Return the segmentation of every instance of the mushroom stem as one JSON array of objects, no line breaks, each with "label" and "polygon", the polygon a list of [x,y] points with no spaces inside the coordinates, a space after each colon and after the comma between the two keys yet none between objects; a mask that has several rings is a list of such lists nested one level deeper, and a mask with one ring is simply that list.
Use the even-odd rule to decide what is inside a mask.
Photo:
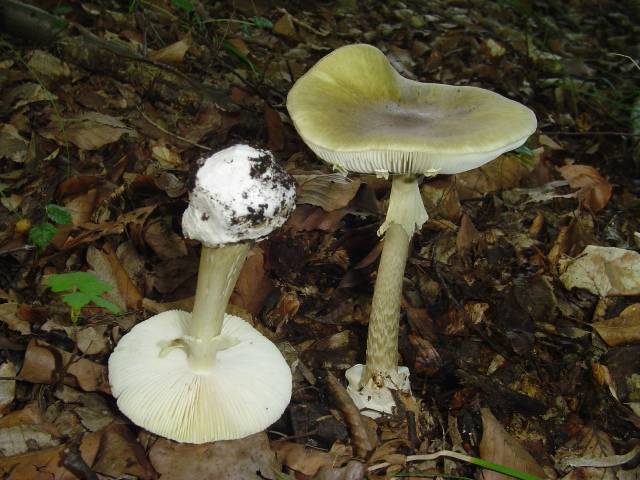
[{"label": "mushroom stem", "polygon": [[404,271],[409,249],[410,239],[403,227],[396,223],[391,223],[386,232],[372,302],[368,333],[366,355],[366,367],[360,383],[364,386],[372,377],[377,385],[382,386],[383,381],[378,377],[396,373],[398,362],[398,342],[400,309]]},{"label": "mushroom stem", "polygon": [[366,360],[366,367],[360,383],[363,387],[371,378],[379,386],[383,385],[382,377],[386,376],[393,379],[397,376],[398,356],[398,343],[400,308],[402,295],[402,286],[411,237],[416,229],[421,227],[428,217],[419,191],[417,177],[410,175],[401,175],[394,177],[386,219],[378,234],[384,233],[385,237],[373,295],[368,332]]},{"label": "mushroom stem", "polygon": [[251,242],[243,242],[212,248],[203,245],[200,260],[195,299],[191,319],[186,329],[187,337],[189,364],[196,370],[205,370],[210,367],[217,351],[228,346],[229,341],[217,338],[220,334],[227,305],[236,282],[247,255],[251,247]]}]

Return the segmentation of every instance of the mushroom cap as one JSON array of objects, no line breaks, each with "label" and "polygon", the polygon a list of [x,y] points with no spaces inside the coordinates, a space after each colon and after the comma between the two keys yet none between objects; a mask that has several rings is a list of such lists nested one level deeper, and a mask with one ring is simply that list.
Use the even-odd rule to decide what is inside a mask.
[{"label": "mushroom cap", "polygon": [[172,348],[162,358],[159,351],[176,338],[184,337],[192,314],[174,309],[157,315],[137,325],[120,340],[109,360],[109,378],[113,394],[120,410],[136,424],[151,432],[179,442],[198,443],[241,438],[265,429],[281,416],[290,400],[292,387],[292,378],[290,369],[277,347],[240,317],[225,315],[221,335],[237,339],[240,343],[216,353],[215,360],[207,373],[196,373],[190,368],[185,351],[180,348]]},{"label": "mushroom cap", "polygon": [[481,88],[417,82],[400,76],[380,50],[364,43],[340,47],[323,58],[298,80],[288,94],[287,107],[297,131],[310,148],[321,158],[345,170],[365,173],[386,172],[402,174],[441,173],[451,174],[473,169],[522,144],[536,130],[536,117],[529,108],[493,92]]},{"label": "mushroom cap", "polygon": [[182,218],[183,233],[186,237],[198,240],[207,246],[211,247],[248,240],[254,240],[264,237],[284,223],[295,206],[295,184],[292,177],[281,168],[269,151],[256,149],[247,145],[235,145],[214,154],[206,159],[196,175],[195,186],[190,196],[190,202]]}]

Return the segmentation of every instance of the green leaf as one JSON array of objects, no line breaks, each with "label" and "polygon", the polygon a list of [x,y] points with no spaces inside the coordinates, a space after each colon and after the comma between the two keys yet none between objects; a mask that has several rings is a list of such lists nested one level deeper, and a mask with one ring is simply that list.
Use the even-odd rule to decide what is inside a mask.
[{"label": "green leaf", "polygon": [[191,13],[194,9],[194,7],[192,3],[188,0],[171,0],[172,5],[177,8],[182,10],[187,13]]},{"label": "green leaf", "polygon": [[48,204],[46,207],[46,212],[48,216],[51,221],[57,224],[66,225],[70,225],[72,222],[72,218],[70,213],[68,209],[62,206],[55,204]]},{"label": "green leaf", "polygon": [[223,43],[223,48],[229,53],[237,58],[248,66],[249,66],[253,73],[257,73],[257,70],[253,63],[234,46],[229,42],[225,40]]},{"label": "green leaf", "polygon": [[92,301],[98,306],[104,308],[110,312],[116,314],[120,313],[121,311],[119,307],[115,304],[101,297],[93,297]]},{"label": "green leaf", "polygon": [[56,227],[50,223],[45,222],[34,225],[29,232],[29,241],[34,245],[40,248],[40,249],[44,249],[51,241],[57,233],[58,231]]},{"label": "green leaf", "polygon": [[73,311],[78,312],[83,307],[95,299],[93,296],[82,292],[74,292],[62,296],[62,300],[70,306]]},{"label": "green leaf", "polygon": [[113,288],[110,284],[99,279],[93,274],[89,272],[66,272],[68,273],[50,275],[47,279],[47,284],[54,293],[77,290],[86,294],[96,296],[109,291]]},{"label": "green leaf", "polygon": [[56,15],[63,16],[72,11],[72,10],[71,6],[67,5],[59,5],[53,8],[52,12]]},{"label": "green leaf", "polygon": [[533,151],[528,147],[524,145],[514,150],[514,154],[515,153],[519,155],[533,156]]},{"label": "green leaf", "polygon": [[272,29],[273,27],[273,23],[267,18],[260,16],[254,16],[253,19],[253,24],[258,28],[268,29]]}]

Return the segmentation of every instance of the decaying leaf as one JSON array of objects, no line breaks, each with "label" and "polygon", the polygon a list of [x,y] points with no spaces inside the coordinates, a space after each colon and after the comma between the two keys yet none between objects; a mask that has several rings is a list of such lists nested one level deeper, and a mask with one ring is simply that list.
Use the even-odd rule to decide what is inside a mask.
[{"label": "decaying leaf", "polygon": [[22,137],[16,128],[10,124],[5,124],[0,127],[0,158],[8,158],[14,162],[23,163],[26,158],[28,146],[28,141]]},{"label": "decaying leaf", "polygon": [[258,245],[252,249],[242,268],[230,300],[232,304],[242,308],[253,315],[257,315],[261,310],[266,299],[273,289],[273,284],[266,273],[264,263],[265,263],[264,252]]},{"label": "decaying leaf", "polygon": [[297,203],[304,204],[315,205],[320,207],[327,212],[331,212],[346,207],[356,194],[362,182],[352,180],[338,173],[331,174],[303,175],[294,176],[298,185],[297,192]]},{"label": "decaying leaf", "polygon": [[304,445],[296,443],[284,441],[276,441],[272,445],[279,461],[292,469],[305,475],[312,476],[316,474],[322,467],[331,467],[341,465],[345,459],[345,452],[337,452],[333,453],[310,448]]},{"label": "decaying leaf", "polygon": [[16,366],[12,362],[8,361],[0,364],[0,377],[5,378],[0,381],[0,415],[3,415],[9,408],[12,404],[15,398],[15,392],[16,382],[11,378],[15,378],[16,374]]},{"label": "decaying leaf", "polygon": [[86,391],[99,391],[110,393],[107,375],[106,367],[86,359],[75,357],[70,353],[59,349],[40,340],[33,339],[29,343],[26,350],[24,363],[18,378],[23,381],[35,383],[55,384],[62,380],[66,385],[77,386]]},{"label": "decaying leaf", "polygon": [[263,431],[242,439],[229,441],[221,441],[198,445],[177,443],[161,438],[154,444],[149,453],[149,458],[156,471],[164,478],[169,478],[173,480],[190,480],[198,478],[221,478],[230,479],[234,478],[246,480],[276,479],[277,463],[274,454],[270,449],[267,436]]},{"label": "decaying leaf", "polygon": [[0,304],[0,322],[5,323],[10,329],[18,332],[24,335],[31,333],[31,328],[30,324],[19,316],[19,304],[11,302],[8,303]]},{"label": "decaying leaf", "polygon": [[114,117],[97,112],[86,112],[75,117],[62,119],[58,120],[54,120],[44,129],[40,133],[43,137],[55,140],[60,144],[71,142],[79,148],[86,150],[95,150],[100,148],[105,145],[118,141],[123,134],[135,135],[135,131],[126,126],[124,123]]},{"label": "decaying leaf", "polygon": [[596,331],[609,346],[615,346],[623,344],[640,342],[640,303],[635,303],[622,311],[618,317],[606,320],[594,322],[593,327]]},{"label": "decaying leaf", "polygon": [[560,261],[560,278],[565,288],[569,290],[575,287],[585,289],[594,294],[603,297],[614,295],[640,295],[640,254],[634,251],[613,247],[603,247],[589,244],[578,257]]},{"label": "decaying leaf", "polygon": [[[504,465],[540,478],[547,478],[544,471],[527,450],[514,438],[509,434],[495,417],[489,409],[483,408],[481,411],[483,427],[483,433],[479,448],[481,458],[497,464]],[[487,480],[508,480],[512,477],[487,470],[483,470],[483,478]]]},{"label": "decaying leaf", "polygon": [[[615,453],[609,437],[605,432],[586,426],[580,429],[577,434],[577,438],[573,439],[565,448],[569,450],[570,454],[563,452],[558,457],[565,458],[571,462],[590,460],[596,460],[600,458],[613,456]],[[616,474],[613,468],[579,467],[575,467],[561,480],[616,480]],[[576,452],[580,455],[575,456]]]},{"label": "decaying leaf", "polygon": [[190,42],[188,38],[185,38],[171,44],[157,51],[150,53],[150,58],[156,61],[168,64],[178,64],[182,62],[186,53],[190,46]]},{"label": "decaying leaf", "polygon": [[577,196],[583,205],[593,212],[596,212],[605,207],[612,195],[612,185],[605,180],[596,169],[590,166],[586,165],[573,164],[562,167],[559,169],[562,176],[568,181],[571,188],[578,189]]}]

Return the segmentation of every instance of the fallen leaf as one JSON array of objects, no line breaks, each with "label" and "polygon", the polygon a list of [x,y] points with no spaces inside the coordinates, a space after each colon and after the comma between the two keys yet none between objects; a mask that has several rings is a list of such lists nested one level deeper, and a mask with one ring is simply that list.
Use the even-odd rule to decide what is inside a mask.
[{"label": "fallen leaf", "polygon": [[123,134],[135,135],[135,131],[131,129],[119,120],[114,117],[97,112],[86,112],[75,117],[58,120],[52,120],[48,126],[39,133],[46,138],[54,140],[63,145],[67,142],[71,142],[79,148],[86,150],[95,150],[100,148],[105,145],[118,141]]},{"label": "fallen leaf", "polygon": [[6,324],[10,329],[18,332],[23,335],[27,335],[31,333],[31,328],[30,324],[19,316],[19,304],[10,302],[8,303],[0,304],[0,321]]},{"label": "fallen leaf", "polygon": [[634,251],[613,247],[603,247],[589,244],[577,258],[559,260],[560,279],[566,289],[581,288],[601,297],[616,295],[640,295],[640,254]]},{"label": "fallen leaf", "polygon": [[[482,197],[485,193],[518,187],[522,179],[526,177],[534,168],[535,164],[526,163],[522,158],[514,154],[505,154],[481,167],[457,174],[453,178],[454,183],[457,190],[459,199],[463,200]],[[538,161],[537,157],[533,157],[532,163]]]},{"label": "fallen leaf", "polygon": [[171,226],[171,221],[169,218],[163,219],[160,218],[150,221],[144,230],[144,240],[159,257],[164,260],[183,257],[188,254],[187,248],[183,238],[175,233]]},{"label": "fallen leaf", "polygon": [[342,219],[347,214],[346,210],[341,209],[330,212],[325,212],[322,208],[309,205],[299,205],[295,210],[285,225],[294,232],[303,231],[319,230],[332,232],[336,230]]},{"label": "fallen leaf", "polygon": [[268,141],[268,146],[271,151],[279,151],[283,149],[285,143],[284,126],[279,114],[276,110],[265,104],[264,111],[264,118],[267,129]]},{"label": "fallen leaf", "polygon": [[72,219],[72,223],[74,226],[78,226],[90,221],[94,208],[97,195],[97,190],[92,188],[86,192],[75,197],[65,202],[65,206],[71,215]]},{"label": "fallen leaf", "polygon": [[[87,249],[86,256],[86,260],[92,271],[98,278],[114,287],[117,286],[116,274],[113,269],[106,253],[92,245]],[[117,305],[122,310],[126,310],[127,307],[126,302],[124,297],[117,287],[103,294],[103,297]]]},{"label": "fallen leaf", "polygon": [[243,266],[230,299],[230,303],[244,309],[253,315],[257,315],[261,311],[265,301],[274,288],[272,283],[265,271],[264,265],[265,261],[263,250],[259,246],[255,246],[251,251]]},{"label": "fallen leaf", "polygon": [[31,451],[57,446],[60,442],[49,433],[33,425],[16,425],[10,427],[0,428],[0,457],[18,455]]},{"label": "fallen leaf", "polygon": [[56,384],[62,375],[64,384],[72,386],[78,386],[85,391],[101,391],[105,393],[110,393],[106,367],[86,359],[80,358],[37,339],[32,339],[28,344],[22,368],[18,376],[19,380],[33,383]]},{"label": "fallen leaf", "polygon": [[596,331],[609,346],[615,346],[623,344],[640,342],[640,303],[636,303],[625,308],[618,317],[606,320],[594,322],[593,327]]},{"label": "fallen leaf", "polygon": [[568,181],[571,188],[578,189],[577,196],[583,205],[593,212],[597,212],[606,206],[612,195],[612,185],[603,178],[595,168],[585,165],[573,164],[575,165],[567,165],[559,169],[562,176]]},{"label": "fallen leaf", "polygon": [[294,177],[298,186],[296,191],[297,195],[297,203],[319,206],[326,212],[331,212],[346,207],[356,194],[359,189],[362,182],[352,180],[338,173],[332,174],[302,175],[295,175]]},{"label": "fallen leaf", "polygon": [[242,439],[202,444],[182,444],[159,438],[149,452],[149,458],[154,468],[162,478],[174,480],[186,480],[214,478],[227,479],[257,480],[264,479],[276,479],[276,459],[270,447],[266,433],[261,432]]},{"label": "fallen leaf", "polygon": [[185,38],[171,44],[159,50],[149,54],[150,58],[155,61],[168,64],[181,64],[186,53],[190,47],[190,39]]},{"label": "fallen leaf", "polygon": [[[578,460],[596,459],[615,455],[611,441],[606,433],[591,427],[582,427],[578,433],[578,438],[573,440],[574,443],[577,439],[577,446],[570,449],[571,453],[580,452],[579,457],[571,456],[571,460]],[[616,474],[614,468],[576,467],[561,479],[564,480],[616,480]],[[556,454],[557,457],[562,458],[562,454]],[[561,465],[563,460],[560,460]]]},{"label": "fallen leaf", "polygon": [[37,75],[38,80],[46,80],[47,86],[52,82],[61,80],[65,77],[69,77],[71,73],[69,66],[53,55],[43,50],[36,49],[31,52],[27,64],[30,73]]},{"label": "fallen leaf", "polygon": [[288,13],[285,13],[277,20],[272,29],[273,33],[289,38],[293,38],[297,37],[297,31],[296,31],[292,16]]},{"label": "fallen leaf", "polygon": [[[535,476],[541,478],[547,478],[544,471],[527,450],[522,446],[520,442],[511,436],[494,416],[488,408],[482,408],[481,412],[483,427],[483,433],[479,448],[480,457],[485,460],[512,468]],[[510,480],[512,477],[485,469],[481,471],[483,479],[488,480]]]},{"label": "fallen leaf", "polygon": [[124,300],[126,307],[135,309],[140,308],[141,303],[143,298],[140,292],[121,263],[118,257],[109,243],[106,243],[103,249],[114,276],[117,288]]},{"label": "fallen leaf", "polygon": [[313,476],[319,471],[321,467],[331,467],[339,463],[338,456],[331,453],[310,448],[302,444],[284,441],[275,441],[272,445],[279,461],[294,470],[308,476]]},{"label": "fallen leaf", "polygon": [[482,240],[482,236],[475,227],[467,214],[463,214],[460,227],[457,233],[456,240],[456,249],[459,254],[464,254],[469,251]]},{"label": "fallen leaf", "polygon": [[137,441],[127,426],[122,424],[113,424],[101,431],[100,448],[97,458],[90,468],[94,471],[112,478],[121,478],[125,476],[131,476],[143,480],[157,478],[142,446]]},{"label": "fallen leaf", "polygon": [[0,129],[0,158],[7,158],[17,163],[24,163],[27,154],[28,144],[27,140],[22,137],[14,126],[10,124],[4,124]]},{"label": "fallen leaf", "polygon": [[5,378],[0,381],[0,416],[7,412],[13,403],[15,396],[16,381],[10,379],[16,377],[16,365],[8,360],[0,365],[0,377]]}]

